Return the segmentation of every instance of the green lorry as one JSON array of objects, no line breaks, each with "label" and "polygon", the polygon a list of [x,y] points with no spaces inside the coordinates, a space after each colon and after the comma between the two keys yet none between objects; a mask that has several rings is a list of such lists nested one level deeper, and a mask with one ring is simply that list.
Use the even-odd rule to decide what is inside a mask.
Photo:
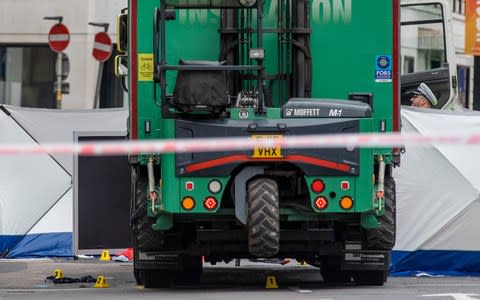
[{"label": "green lorry", "polygon": [[143,141],[155,141],[165,139],[200,140],[232,137],[270,141],[247,151],[223,150],[217,152],[171,153],[148,153],[130,156],[132,185],[131,206],[131,223],[134,234],[134,271],[137,282],[147,287],[160,287],[182,282],[199,282],[204,263],[228,262],[236,259],[293,258],[319,268],[325,282],[383,285],[387,278],[391,253],[396,235],[396,195],[392,169],[400,163],[400,150],[393,148],[283,148],[274,141],[294,136],[394,132],[400,130],[400,97],[399,60],[400,0],[129,0],[128,7],[119,18],[119,50],[126,52],[115,59],[125,76],[128,68],[129,116],[129,139]]}]

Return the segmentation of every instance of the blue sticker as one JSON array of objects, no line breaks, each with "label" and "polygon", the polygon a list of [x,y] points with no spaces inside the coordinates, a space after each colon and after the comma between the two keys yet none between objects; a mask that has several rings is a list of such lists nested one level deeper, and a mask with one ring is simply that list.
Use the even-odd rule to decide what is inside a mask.
[{"label": "blue sticker", "polygon": [[375,79],[376,82],[391,82],[392,80],[393,75],[392,68],[392,59],[391,55],[378,55],[380,56],[376,56],[376,60]]}]

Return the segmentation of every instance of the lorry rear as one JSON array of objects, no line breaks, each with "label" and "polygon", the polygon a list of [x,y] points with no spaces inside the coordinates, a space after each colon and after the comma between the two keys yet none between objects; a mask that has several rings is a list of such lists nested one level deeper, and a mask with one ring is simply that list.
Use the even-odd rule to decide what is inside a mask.
[{"label": "lorry rear", "polygon": [[[129,0],[128,20],[123,23],[128,33],[128,56],[130,109],[129,134],[131,139],[149,141],[168,139],[190,140],[198,145],[199,152],[131,155],[132,183],[131,223],[134,231],[136,280],[148,287],[166,286],[179,281],[200,281],[204,261],[212,263],[242,259],[294,258],[318,267],[325,281],[332,282],[383,285],[388,275],[390,252],[394,245],[396,228],[395,220],[396,200],[393,167],[399,164],[398,150],[390,148],[360,148],[347,146],[339,148],[283,148],[276,141],[294,136],[313,136],[333,134],[386,133],[399,130],[399,0],[370,0],[286,1],[238,0],[195,1],[181,0]],[[247,151],[201,152],[209,146],[198,142],[207,138],[220,140],[231,137],[269,141]]]}]

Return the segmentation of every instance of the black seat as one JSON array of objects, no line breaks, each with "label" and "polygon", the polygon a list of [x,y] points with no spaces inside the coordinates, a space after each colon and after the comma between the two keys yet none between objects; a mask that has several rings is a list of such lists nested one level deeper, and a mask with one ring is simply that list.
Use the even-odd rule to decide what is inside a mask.
[{"label": "black seat", "polygon": [[[222,70],[179,70],[177,76],[174,91],[173,103],[181,112],[187,112],[201,110],[216,112],[224,110],[228,103],[228,93],[225,72]],[[191,65],[220,66],[224,63],[215,61],[186,61],[180,60],[180,65]]]}]

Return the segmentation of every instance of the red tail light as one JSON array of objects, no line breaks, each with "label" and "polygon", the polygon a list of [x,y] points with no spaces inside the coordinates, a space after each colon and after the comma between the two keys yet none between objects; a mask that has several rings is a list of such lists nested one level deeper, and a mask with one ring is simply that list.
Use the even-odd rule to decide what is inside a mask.
[{"label": "red tail light", "polygon": [[207,197],[206,197],[203,203],[204,207],[208,210],[215,210],[217,208],[218,204],[218,203],[215,197],[211,196]]},{"label": "red tail light", "polygon": [[320,196],[316,198],[314,204],[317,209],[322,210],[326,209],[328,206],[328,202],[327,198],[323,197],[324,196]]},{"label": "red tail light", "polygon": [[318,194],[319,193],[323,192],[325,188],[325,185],[323,181],[319,179],[317,179],[312,182],[311,187],[312,191]]}]

